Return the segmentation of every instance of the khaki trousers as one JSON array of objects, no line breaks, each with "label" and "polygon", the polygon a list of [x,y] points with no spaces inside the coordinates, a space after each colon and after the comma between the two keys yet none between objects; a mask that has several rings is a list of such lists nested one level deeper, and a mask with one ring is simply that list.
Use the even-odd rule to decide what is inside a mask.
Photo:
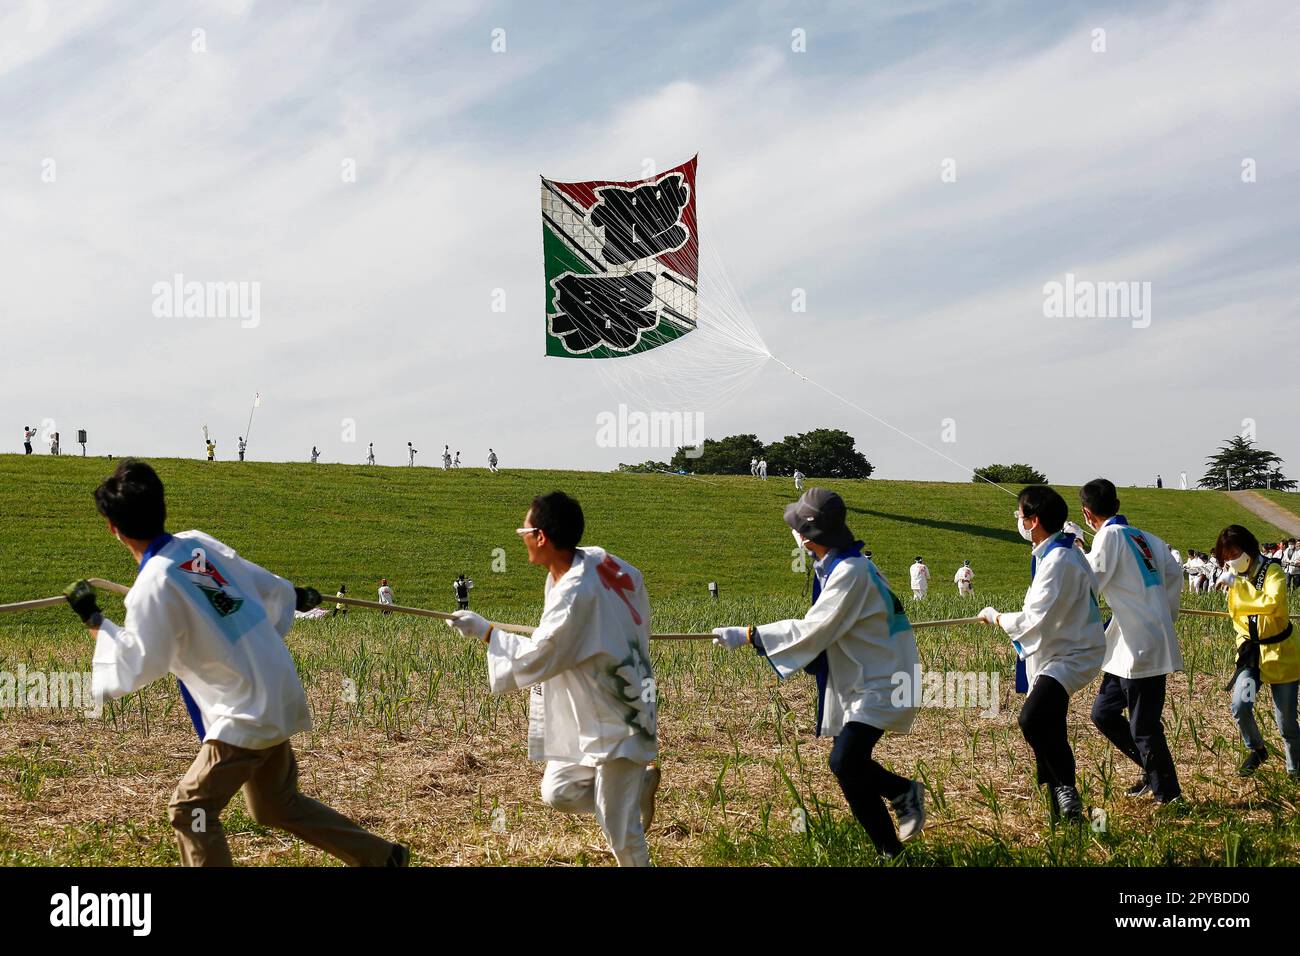
[{"label": "khaki trousers", "polygon": [[177,834],[183,866],[229,866],[234,865],[219,816],[236,792],[243,788],[249,813],[257,823],[284,830],[353,866],[385,866],[395,845],[367,831],[349,819],[298,791],[296,761],[290,741],[262,750],[246,749],[216,740],[205,742],[175,791],[169,805],[171,823]]}]

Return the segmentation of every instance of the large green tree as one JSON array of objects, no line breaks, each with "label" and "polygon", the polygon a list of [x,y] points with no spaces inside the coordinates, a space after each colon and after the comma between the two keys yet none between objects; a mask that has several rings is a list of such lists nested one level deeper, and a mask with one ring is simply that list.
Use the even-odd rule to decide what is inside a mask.
[{"label": "large green tree", "polygon": [[[749,474],[751,458],[762,458],[764,447],[755,434],[728,436],[719,440],[705,439],[702,446],[690,449],[680,447],[671,458],[670,469],[705,474]],[[690,457],[688,452],[696,456]]]},{"label": "large green tree", "polygon": [[1229,490],[1262,489],[1295,490],[1297,484],[1296,480],[1286,478],[1280,466],[1285,462],[1273,452],[1255,446],[1255,442],[1236,434],[1214,454],[1208,457],[1206,474],[1199,481],[1199,487],[1210,489]]},{"label": "large green tree", "polygon": [[764,450],[770,474],[790,475],[797,469],[807,475],[838,478],[868,478],[875,469],[860,451],[856,450],[853,437],[840,429],[814,429],[773,443]]},{"label": "large green tree", "polygon": [[1002,464],[994,464],[976,469],[973,474],[972,481],[978,483],[986,480],[1000,484],[1016,484],[1027,485],[1048,484],[1048,479],[1043,473],[1026,464],[1017,463],[1008,465]]}]

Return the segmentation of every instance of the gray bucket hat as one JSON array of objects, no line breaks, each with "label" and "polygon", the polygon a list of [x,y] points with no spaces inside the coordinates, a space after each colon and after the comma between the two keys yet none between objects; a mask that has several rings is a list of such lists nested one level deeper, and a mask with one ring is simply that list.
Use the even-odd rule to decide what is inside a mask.
[{"label": "gray bucket hat", "polygon": [[846,507],[842,499],[837,493],[821,488],[808,488],[799,500],[786,506],[784,513],[784,519],[788,526],[810,541],[829,548],[840,549],[852,546],[856,540],[846,524]]}]

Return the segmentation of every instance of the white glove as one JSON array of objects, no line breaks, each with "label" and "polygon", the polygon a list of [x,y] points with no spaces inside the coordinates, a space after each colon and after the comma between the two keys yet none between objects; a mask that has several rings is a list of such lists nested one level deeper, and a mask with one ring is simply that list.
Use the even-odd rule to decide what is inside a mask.
[{"label": "white glove", "polygon": [[999,612],[994,608],[990,606],[980,611],[977,616],[979,620],[994,626],[998,626]]},{"label": "white glove", "polygon": [[1084,533],[1084,529],[1079,525],[1073,521],[1065,521],[1063,528],[1064,531],[1075,536],[1078,541],[1082,542],[1085,540]]},{"label": "white glove", "polygon": [[716,627],[712,632],[715,636],[713,643],[718,646],[731,650],[737,649],[748,644],[748,627]]},{"label": "white glove", "polygon": [[463,635],[481,640],[486,638],[491,627],[490,622],[479,614],[468,610],[459,610],[453,613],[453,619],[448,621],[448,625]]}]

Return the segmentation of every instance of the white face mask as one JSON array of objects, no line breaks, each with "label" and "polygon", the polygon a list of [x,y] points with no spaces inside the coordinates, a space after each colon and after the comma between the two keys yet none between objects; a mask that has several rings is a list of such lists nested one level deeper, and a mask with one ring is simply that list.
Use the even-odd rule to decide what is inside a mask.
[{"label": "white face mask", "polygon": [[1244,552],[1237,557],[1227,561],[1227,566],[1234,572],[1239,574],[1244,572],[1249,568],[1251,561],[1251,557]]},{"label": "white face mask", "polygon": [[795,529],[791,529],[791,532],[797,546],[804,550],[810,550],[807,546],[806,542]]},{"label": "white face mask", "polygon": [[1032,533],[1030,529],[1025,526],[1023,518],[1017,516],[1017,531],[1024,540],[1032,542]]}]

